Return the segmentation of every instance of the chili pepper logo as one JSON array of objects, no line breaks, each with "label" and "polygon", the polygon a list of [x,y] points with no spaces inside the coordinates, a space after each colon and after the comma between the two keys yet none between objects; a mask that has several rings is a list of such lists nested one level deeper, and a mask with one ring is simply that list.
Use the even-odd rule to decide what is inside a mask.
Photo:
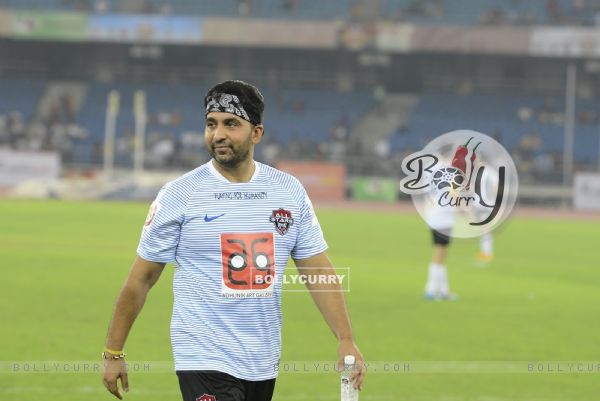
[{"label": "chili pepper logo", "polygon": [[463,175],[463,183],[468,171],[468,179],[465,188],[467,190],[469,190],[477,156],[476,150],[480,146],[482,142],[477,143],[472,150],[471,153],[469,166],[467,166],[467,156],[469,152],[468,146],[471,141],[475,137],[470,137],[464,145],[459,145],[454,154],[452,161],[452,167],[453,167],[461,171]]},{"label": "chili pepper logo", "polygon": [[468,149],[467,147],[469,143],[474,137],[470,137],[468,141],[463,145],[459,145],[457,149],[454,154],[452,162],[452,166],[460,170],[465,174],[467,170],[466,169],[466,157],[468,153]]},{"label": "chili pepper logo", "polygon": [[477,143],[472,149],[470,158],[466,159],[469,153],[469,144],[475,137],[470,137],[465,144],[459,145],[454,153],[452,160],[451,167],[441,167],[432,175],[432,185],[436,191],[440,191],[451,190],[455,194],[467,191],[469,190],[476,159],[477,159],[476,152],[482,142]]}]

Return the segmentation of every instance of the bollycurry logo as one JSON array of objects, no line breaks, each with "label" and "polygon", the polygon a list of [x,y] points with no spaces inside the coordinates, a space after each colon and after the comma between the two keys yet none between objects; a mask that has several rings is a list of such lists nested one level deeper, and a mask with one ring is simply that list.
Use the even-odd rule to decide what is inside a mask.
[{"label": "bollycurry logo", "polygon": [[400,190],[410,195],[417,210],[430,227],[448,236],[464,238],[476,237],[495,229],[508,217],[517,199],[518,183],[517,171],[513,161],[506,149],[494,139],[477,131],[467,130],[458,130],[441,135],[433,140],[421,151],[409,155],[403,159],[402,169],[405,176],[400,182]]}]

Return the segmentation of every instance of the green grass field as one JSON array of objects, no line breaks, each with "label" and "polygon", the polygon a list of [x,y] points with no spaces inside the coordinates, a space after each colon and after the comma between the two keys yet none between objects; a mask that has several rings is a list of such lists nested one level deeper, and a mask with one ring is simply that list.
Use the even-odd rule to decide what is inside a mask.
[{"label": "green grass field", "polygon": [[[600,264],[599,260],[600,226],[599,221],[581,221],[514,219],[496,235],[496,258],[488,268],[478,268],[473,259],[479,245],[473,240],[456,241],[451,248],[448,264],[453,288],[461,297],[458,302],[426,302],[421,298],[430,251],[429,232],[417,215],[322,210],[318,212],[335,265],[351,267],[351,291],[347,297],[358,343],[367,360],[411,363],[411,371],[398,373],[369,372],[360,400],[447,401],[477,400],[482,401],[579,401],[600,399],[600,365],[591,373],[528,373],[527,362],[548,361],[600,361]],[[147,209],[146,204],[102,203],[30,202],[1,200],[0,205],[0,258],[2,262],[2,312],[0,400],[105,400],[116,399],[103,389],[100,373],[13,373],[13,364],[25,361],[98,361],[115,298],[131,264]],[[283,361],[330,361],[335,359],[336,343],[307,293],[284,293]],[[152,292],[129,338],[126,346],[130,361],[172,361],[169,340],[172,268],[167,269]],[[339,400],[339,377],[332,373],[281,372],[277,382],[274,400]],[[180,400],[175,374],[163,371],[130,373],[131,390],[125,400]],[[418,368],[432,362],[496,361],[514,364],[514,368],[488,372],[473,368],[470,372],[452,371],[425,373]]]}]

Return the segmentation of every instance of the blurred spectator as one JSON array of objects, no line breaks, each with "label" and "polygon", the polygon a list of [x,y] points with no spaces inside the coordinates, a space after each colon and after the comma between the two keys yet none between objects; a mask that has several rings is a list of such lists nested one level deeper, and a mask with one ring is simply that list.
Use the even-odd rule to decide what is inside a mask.
[{"label": "blurred spectator", "polygon": [[173,14],[173,7],[171,3],[167,1],[162,3],[161,4],[159,8],[159,13],[162,15],[169,15]]},{"label": "blurred spectator", "polygon": [[110,3],[106,0],[96,0],[94,4],[94,11],[97,13],[101,14],[109,12],[110,8]]},{"label": "blurred spectator", "polygon": [[297,114],[303,114],[305,111],[305,105],[304,101],[300,100],[297,100],[292,103],[292,111]]},{"label": "blurred spectator", "polygon": [[4,115],[0,115],[0,148],[4,145],[8,145],[9,143],[9,136],[7,126],[7,117]]},{"label": "blurred spectator", "polygon": [[336,141],[330,143],[327,150],[329,154],[328,160],[335,162],[344,162],[345,160],[347,149],[347,143],[345,142]]},{"label": "blurred spectator", "polygon": [[542,153],[537,154],[534,158],[533,164],[533,168],[536,172],[543,173],[552,173],[555,169],[553,156],[548,153]]},{"label": "blurred spectator", "polygon": [[238,7],[238,14],[243,17],[250,15],[251,11],[251,0],[239,0]]},{"label": "blurred spectator", "polygon": [[559,109],[557,101],[553,98],[546,98],[543,105],[537,110],[537,117],[539,121],[546,124],[550,124],[561,125],[564,120],[564,113]]},{"label": "blurred spectator", "polygon": [[425,12],[424,11],[424,2],[419,0],[411,0],[405,9],[405,12],[408,16],[413,17],[417,17],[424,16]]},{"label": "blurred spectator", "polygon": [[534,113],[532,108],[531,107],[523,106],[524,107],[520,107],[517,111],[517,117],[518,117],[520,121],[524,122],[528,121],[532,118]]},{"label": "blurred spectator", "polygon": [[506,18],[505,14],[502,10],[498,9],[487,10],[482,12],[480,19],[480,23],[483,25],[500,25],[506,23]]},{"label": "blurred spectator", "polygon": [[351,21],[364,21],[365,19],[365,13],[364,4],[361,2],[355,2],[355,3],[351,5],[350,14]]},{"label": "blurred spectator", "polygon": [[38,151],[42,150],[45,144],[46,139],[48,135],[48,131],[46,125],[39,121],[34,121],[29,128],[29,142],[28,149],[34,151]]},{"label": "blurred spectator", "polygon": [[177,127],[181,125],[183,120],[183,117],[181,113],[177,111],[175,112],[160,111],[150,116],[150,121],[152,124],[156,124],[163,127]]},{"label": "blurred spectator", "polygon": [[133,128],[129,127],[125,129],[122,135],[117,135],[115,146],[115,152],[118,156],[125,157],[129,157],[133,153],[134,143],[134,137]]},{"label": "blurred spectator", "polygon": [[561,13],[560,6],[558,2],[558,0],[546,0],[546,12],[551,22],[559,22],[561,19]]},{"label": "blurred spectator", "polygon": [[582,111],[577,113],[577,122],[583,125],[594,125],[598,124],[599,120],[599,116],[597,112],[593,111]]},{"label": "blurred spectator", "polygon": [[282,8],[288,12],[292,12],[298,9],[301,5],[301,0],[282,0],[281,3]]},{"label": "blurred spectator", "polygon": [[388,138],[381,138],[375,143],[374,148],[374,152],[376,157],[381,160],[386,159],[389,157],[391,150],[390,144]]},{"label": "blurred spectator", "polygon": [[268,165],[275,166],[280,158],[281,154],[281,149],[279,144],[277,140],[273,137],[269,137],[263,141],[262,148],[262,158],[264,162]]},{"label": "blurred spectator", "polygon": [[425,3],[425,15],[430,18],[435,19],[442,19],[446,14],[446,9],[445,5],[444,0],[432,0]]},{"label": "blurred spectator", "polygon": [[72,8],[77,11],[91,11],[92,9],[92,4],[91,0],[62,0],[62,3],[67,6]]},{"label": "blurred spectator", "polygon": [[14,111],[16,112],[11,112],[8,116],[7,127],[8,131],[9,141],[12,147],[16,149],[23,149],[27,147],[26,141],[25,130],[25,124],[22,113]]},{"label": "blurred spectator", "polygon": [[384,86],[380,84],[376,85],[373,91],[373,101],[374,99],[376,109],[378,113],[383,113],[384,111],[383,102],[384,102],[387,95],[387,94],[386,90]]},{"label": "blurred spectator", "polygon": [[177,165],[184,167],[194,167],[202,164],[207,156],[204,147],[204,136],[202,132],[190,131],[184,131],[181,136],[178,146],[176,148],[175,160]]},{"label": "blurred spectator", "polygon": [[343,142],[347,141],[349,134],[349,129],[346,117],[344,116],[334,123],[331,129],[330,134],[330,138],[332,141]]}]

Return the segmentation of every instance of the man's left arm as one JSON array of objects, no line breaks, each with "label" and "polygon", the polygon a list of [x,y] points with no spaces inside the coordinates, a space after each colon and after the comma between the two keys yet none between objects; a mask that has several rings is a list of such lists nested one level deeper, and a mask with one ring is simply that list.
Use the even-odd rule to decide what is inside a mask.
[{"label": "man's left arm", "polygon": [[[345,355],[354,355],[356,359],[356,368],[352,374],[351,379],[354,383],[355,388],[362,389],[366,370],[363,357],[354,341],[351,324],[343,294],[341,284],[336,280],[311,280],[307,280],[307,287],[316,305],[330,328],[338,340],[338,350],[339,362],[343,367],[343,359]],[[327,276],[335,275],[336,271],[326,253],[322,252],[311,257],[303,259],[294,259],[296,265],[300,274],[306,276]]]}]

